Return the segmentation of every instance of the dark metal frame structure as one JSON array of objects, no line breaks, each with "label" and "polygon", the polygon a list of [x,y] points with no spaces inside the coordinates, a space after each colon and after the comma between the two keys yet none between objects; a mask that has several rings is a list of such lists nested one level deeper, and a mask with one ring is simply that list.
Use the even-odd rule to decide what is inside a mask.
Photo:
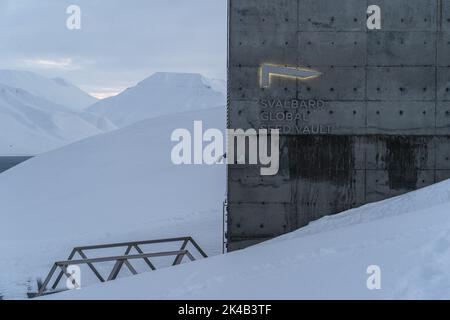
[{"label": "dark metal frame structure", "polygon": [[[130,260],[143,259],[152,272],[156,268],[149,258],[174,256],[173,266],[180,264],[186,255],[190,261],[196,261],[195,257],[190,253],[187,247],[190,243],[196,249],[203,258],[207,258],[207,255],[195,241],[192,237],[181,237],[179,238],[174,238],[154,240],[127,242],[78,247],[74,248],[68,258],[68,260],[55,262],[43,283],[39,285],[38,292],[33,296],[38,296],[53,293],[64,275],[69,279],[73,280],[71,276],[67,271],[67,267],[73,265],[80,265],[84,264],[88,266],[96,276],[100,282],[112,281],[116,279],[124,264],[134,276],[138,273],[135,268],[131,265]],[[181,242],[181,246],[179,250],[162,252],[145,253],[140,246],[166,243]],[[88,258],[85,252],[95,250],[117,248],[121,247],[126,248],[123,255],[92,258]],[[94,266],[95,263],[108,262],[115,262],[114,266],[106,280]],[[46,291],[49,284],[58,268],[61,270],[52,286],[52,291]],[[130,253],[133,248],[139,253],[130,256]],[[80,255],[81,259],[73,260],[76,254]],[[75,286],[80,284],[73,283]]]}]

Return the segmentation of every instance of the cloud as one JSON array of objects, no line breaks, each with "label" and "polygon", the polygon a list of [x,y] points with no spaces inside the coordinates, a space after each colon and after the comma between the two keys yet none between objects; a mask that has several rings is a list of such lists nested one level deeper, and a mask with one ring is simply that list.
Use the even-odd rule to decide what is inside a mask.
[{"label": "cloud", "polygon": [[51,68],[69,70],[73,70],[81,68],[79,67],[81,66],[74,65],[71,58],[64,58],[60,59],[53,60],[49,59],[22,59],[21,62],[31,66],[33,67],[46,68]]},{"label": "cloud", "polygon": [[[100,92],[94,88],[103,87],[116,88],[135,84],[157,71],[197,72],[209,77],[225,79],[226,75],[227,31],[226,21],[227,7],[227,0],[136,0],[132,2],[120,0],[20,0],[0,0],[5,10],[0,10],[0,68],[19,68],[37,72],[49,77],[61,77],[92,92]],[[67,30],[66,21],[69,16],[65,11],[70,4],[76,4],[81,8],[82,24],[81,30]]]}]

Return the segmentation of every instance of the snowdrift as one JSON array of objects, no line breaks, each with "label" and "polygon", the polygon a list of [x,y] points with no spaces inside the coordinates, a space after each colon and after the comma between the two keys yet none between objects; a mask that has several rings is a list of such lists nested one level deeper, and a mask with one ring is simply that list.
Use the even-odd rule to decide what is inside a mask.
[{"label": "snowdrift", "polygon": [[203,120],[205,128],[225,128],[226,109],[222,107],[179,114],[140,122],[125,128],[96,136],[38,156],[0,175],[0,253],[0,294],[4,299],[25,298],[27,290],[35,290],[36,277],[45,277],[53,261],[66,259],[72,247],[80,245],[192,235],[210,255],[221,252],[222,230],[222,202],[225,196],[225,166],[174,166],[170,157],[173,144],[170,139],[172,131],[177,128],[192,128],[193,120]]},{"label": "snowdrift", "polygon": [[[123,278],[116,281],[46,297],[46,299],[450,299],[450,181],[445,182],[395,198],[351,210],[335,216],[326,217],[298,231],[241,251],[128,278]],[[381,269],[381,290],[369,290],[367,286],[367,267],[376,265]]]}]

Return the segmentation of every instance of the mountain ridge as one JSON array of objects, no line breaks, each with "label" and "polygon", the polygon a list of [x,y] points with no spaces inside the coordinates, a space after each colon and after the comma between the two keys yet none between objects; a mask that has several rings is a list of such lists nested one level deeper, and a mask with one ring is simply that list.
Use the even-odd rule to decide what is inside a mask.
[{"label": "mountain ridge", "polygon": [[183,73],[157,72],[136,84],[136,86],[127,89],[118,95],[101,100],[88,108],[87,110],[93,113],[106,118],[119,127],[126,126],[144,120],[175,113],[189,111],[205,109],[221,106],[225,106],[226,100],[222,86],[218,80],[211,80],[197,73]]},{"label": "mountain ridge", "polygon": [[0,138],[0,152],[2,155],[33,154],[41,153],[84,138],[90,136],[112,130],[116,127],[96,115],[83,111],[76,111],[54,103],[43,98],[34,95],[23,89],[15,88],[0,84],[0,126],[3,132]]},{"label": "mountain ridge", "polygon": [[14,88],[19,88],[27,91],[34,95],[45,99],[56,104],[79,111],[84,109],[95,103],[98,100],[65,79],[59,77],[51,79],[42,76],[30,71],[15,70],[7,69],[0,69],[0,84],[2,84]]}]

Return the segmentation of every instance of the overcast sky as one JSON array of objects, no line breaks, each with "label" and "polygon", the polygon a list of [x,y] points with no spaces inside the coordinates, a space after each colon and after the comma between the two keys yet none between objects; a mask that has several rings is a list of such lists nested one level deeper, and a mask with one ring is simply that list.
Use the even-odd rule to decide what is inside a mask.
[{"label": "overcast sky", "polygon": [[[201,73],[208,77],[226,79],[226,0],[20,0],[0,0],[0,69],[16,69],[33,71],[48,77],[63,77],[94,95],[103,96],[112,94],[132,85],[158,71],[192,72]],[[81,7],[81,30],[69,30],[66,26],[66,21],[69,16],[66,12],[67,7],[73,4]]]}]

